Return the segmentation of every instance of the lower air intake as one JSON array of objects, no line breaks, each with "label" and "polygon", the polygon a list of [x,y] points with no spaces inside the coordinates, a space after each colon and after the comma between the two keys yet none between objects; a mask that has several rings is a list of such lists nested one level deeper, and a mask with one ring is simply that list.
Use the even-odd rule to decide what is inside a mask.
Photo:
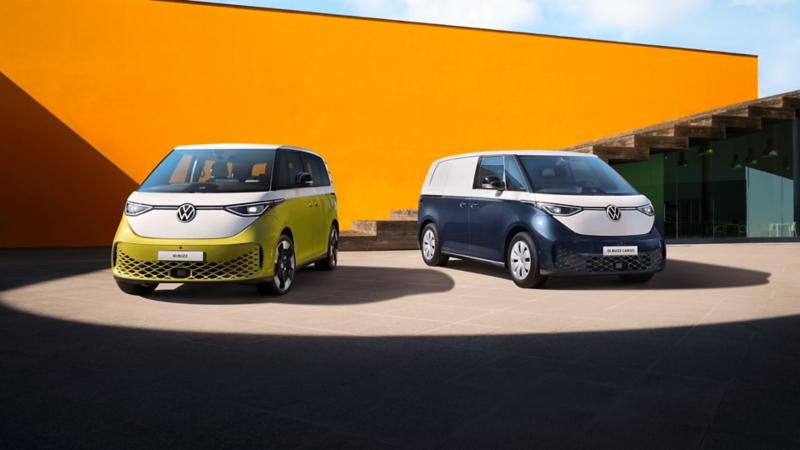
[{"label": "lower air intake", "polygon": [[653,271],[661,269],[663,262],[663,250],[659,249],[637,255],[615,256],[604,256],[596,254],[588,254],[578,253],[560,245],[556,245],[554,255],[554,265],[559,271],[585,273],[619,273]]}]

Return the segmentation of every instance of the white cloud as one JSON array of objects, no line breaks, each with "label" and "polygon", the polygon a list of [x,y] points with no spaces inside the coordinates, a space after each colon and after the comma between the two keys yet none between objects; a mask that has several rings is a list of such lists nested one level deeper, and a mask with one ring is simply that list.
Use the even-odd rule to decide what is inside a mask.
[{"label": "white cloud", "polygon": [[528,0],[495,0],[491,1],[479,0],[402,0],[406,6],[405,17],[410,20],[468,26],[505,29],[535,22],[539,20],[540,8],[538,4]]},{"label": "white cloud", "polygon": [[350,4],[359,14],[374,16],[385,16],[395,14],[398,6],[396,0],[346,0],[346,3]]},{"label": "white cloud", "polygon": [[624,36],[629,36],[651,32],[664,28],[685,19],[690,15],[704,8],[705,0],[574,0],[568,1],[550,0],[551,7],[562,10],[568,14],[577,15],[586,26],[596,29],[621,32]]},{"label": "white cloud", "polygon": [[540,6],[532,0],[377,0],[346,0],[361,14],[374,15],[412,21],[464,26],[499,29],[511,29],[537,22],[540,18]]},{"label": "white cloud", "polygon": [[744,6],[754,6],[764,8],[768,6],[789,4],[789,0],[732,0],[730,5],[737,6],[741,5]]}]

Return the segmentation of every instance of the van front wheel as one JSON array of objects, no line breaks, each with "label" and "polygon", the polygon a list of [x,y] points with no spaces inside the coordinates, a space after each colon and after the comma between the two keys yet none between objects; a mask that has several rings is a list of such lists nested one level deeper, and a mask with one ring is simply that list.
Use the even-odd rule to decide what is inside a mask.
[{"label": "van front wheel", "polygon": [[295,275],[296,263],[292,240],[286,235],[281,235],[277,245],[275,256],[275,265],[273,275],[268,282],[256,285],[258,292],[262,295],[283,295],[290,291]]},{"label": "van front wheel", "polygon": [[528,232],[520,232],[513,237],[509,246],[507,253],[506,266],[513,280],[517,286],[524,288],[538,288],[544,285],[549,277],[543,276],[539,273],[538,258],[538,253],[534,241]]}]

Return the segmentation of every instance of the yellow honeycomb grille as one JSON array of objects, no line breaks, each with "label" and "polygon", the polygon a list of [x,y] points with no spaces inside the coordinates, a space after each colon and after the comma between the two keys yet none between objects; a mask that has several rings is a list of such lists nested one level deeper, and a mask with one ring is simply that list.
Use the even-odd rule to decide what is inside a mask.
[{"label": "yellow honeycomb grille", "polygon": [[[250,278],[258,274],[261,270],[260,259],[260,248],[256,245],[253,249],[231,260],[220,262],[163,261],[148,261],[136,259],[126,254],[117,247],[116,252],[116,264],[114,268],[115,275],[126,278],[160,281],[231,281]],[[173,269],[186,269],[190,271],[190,276],[183,278],[176,278],[172,276]]]}]

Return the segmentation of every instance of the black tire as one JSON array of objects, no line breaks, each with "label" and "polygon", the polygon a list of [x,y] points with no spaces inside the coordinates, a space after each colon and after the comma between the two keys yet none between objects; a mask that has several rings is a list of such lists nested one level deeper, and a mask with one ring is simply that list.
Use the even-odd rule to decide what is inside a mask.
[{"label": "black tire", "polygon": [[289,292],[293,284],[296,271],[296,263],[292,239],[288,235],[281,235],[276,246],[274,275],[266,282],[255,285],[260,295],[283,295]]},{"label": "black tire", "polygon": [[325,258],[315,263],[315,268],[319,270],[332,271],[337,267],[338,261],[338,251],[339,237],[338,230],[335,225],[332,225],[329,235],[328,250]]},{"label": "black tire", "polygon": [[619,277],[622,281],[626,283],[637,284],[645,283],[652,279],[655,273],[644,273],[642,274],[631,274],[619,275]]},{"label": "black tire", "polygon": [[117,285],[121,291],[127,294],[132,295],[142,296],[151,294],[157,287],[159,283],[134,283],[116,280]]},{"label": "black tire", "polygon": [[428,223],[423,229],[420,239],[420,248],[423,259],[426,264],[430,266],[445,266],[449,260],[449,256],[442,254],[437,227],[432,223]]},{"label": "black tire", "polygon": [[506,266],[512,279],[516,285],[522,288],[538,288],[543,286],[549,278],[540,274],[538,262],[538,252],[534,242],[529,233],[525,232],[518,232],[512,239],[507,251],[506,262]]}]

